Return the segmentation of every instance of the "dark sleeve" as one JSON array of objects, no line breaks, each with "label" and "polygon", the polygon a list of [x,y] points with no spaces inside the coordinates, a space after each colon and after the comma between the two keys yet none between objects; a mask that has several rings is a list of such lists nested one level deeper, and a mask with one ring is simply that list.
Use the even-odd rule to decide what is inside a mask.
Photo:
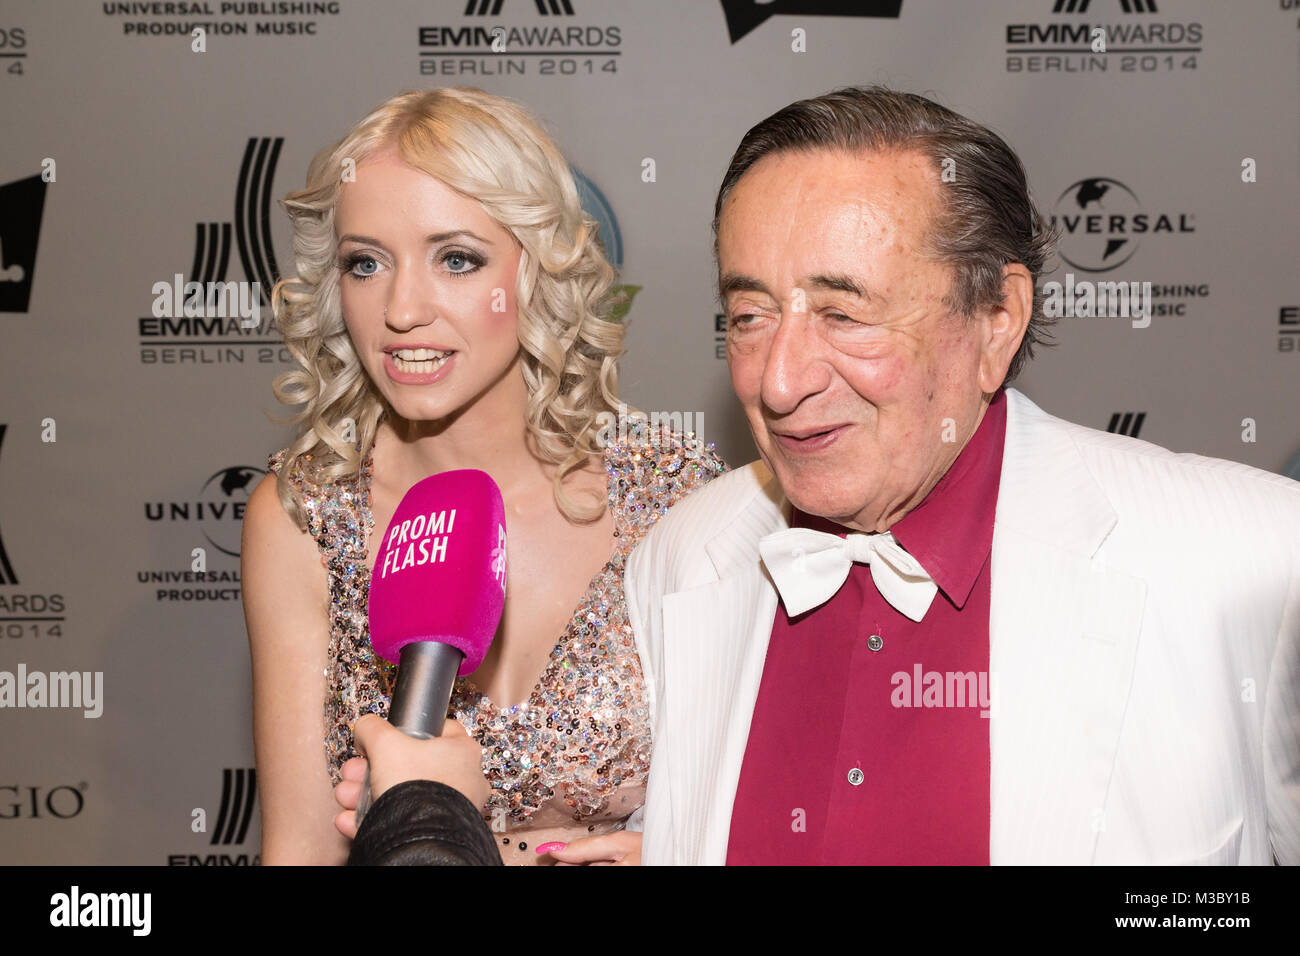
[{"label": "dark sleeve", "polygon": [[378,798],[363,819],[348,859],[349,866],[460,866],[503,865],[494,838],[475,806],[455,789],[434,781],[406,781],[391,788]]}]

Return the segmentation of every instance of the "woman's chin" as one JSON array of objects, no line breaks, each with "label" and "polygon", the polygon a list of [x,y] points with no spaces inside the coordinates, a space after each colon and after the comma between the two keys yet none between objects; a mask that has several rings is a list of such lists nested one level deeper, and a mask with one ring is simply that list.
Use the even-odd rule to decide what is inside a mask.
[{"label": "woman's chin", "polygon": [[398,394],[393,394],[394,390],[390,389],[385,393],[386,403],[396,417],[409,422],[435,422],[449,417],[459,410],[460,405],[444,400],[435,400],[429,397],[417,397],[401,394],[405,389],[396,390]]}]

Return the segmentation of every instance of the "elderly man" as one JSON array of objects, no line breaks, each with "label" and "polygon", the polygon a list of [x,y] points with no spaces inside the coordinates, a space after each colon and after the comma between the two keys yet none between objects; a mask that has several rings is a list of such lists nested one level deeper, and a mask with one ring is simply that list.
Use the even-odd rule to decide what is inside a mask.
[{"label": "elderly man", "polygon": [[1021,162],[996,134],[921,97],[877,88],[844,90],[788,106],[749,130],[718,192],[715,225],[730,374],[762,459],[717,480],[674,507],[630,557],[626,577],[629,608],[652,698],[655,741],[644,820],[643,863],[1300,863],[1300,484],[1237,463],[1181,453],[1058,420],[1008,386],[1043,336],[1037,283],[1053,239],[1031,202]]}]

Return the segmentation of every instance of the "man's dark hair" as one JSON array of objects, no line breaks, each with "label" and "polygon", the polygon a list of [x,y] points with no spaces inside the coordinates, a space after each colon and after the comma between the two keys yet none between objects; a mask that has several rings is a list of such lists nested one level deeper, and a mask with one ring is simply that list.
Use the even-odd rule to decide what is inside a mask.
[{"label": "man's dark hair", "polygon": [[1038,281],[1055,247],[1056,236],[1031,200],[1024,168],[1015,152],[995,132],[919,95],[874,86],[845,88],[788,105],[749,129],[735,152],[718,192],[713,225],[716,254],[719,218],[727,196],[748,169],[765,155],[789,151],[841,150],[854,151],[915,150],[926,156],[941,176],[947,159],[956,178],[942,184],[942,211],[929,230],[932,254],[952,267],[953,279],[945,303],[954,311],[967,317],[1002,304],[1003,265],[1020,262],[1030,273],[1034,286],[1033,312],[1022,341],[1009,366],[1004,384],[1014,380],[1038,344],[1052,346],[1050,327],[1055,320],[1044,316]]}]

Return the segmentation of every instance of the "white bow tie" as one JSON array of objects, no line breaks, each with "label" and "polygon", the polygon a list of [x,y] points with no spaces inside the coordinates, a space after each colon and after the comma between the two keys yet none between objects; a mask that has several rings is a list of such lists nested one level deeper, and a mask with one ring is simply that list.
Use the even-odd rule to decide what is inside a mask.
[{"label": "white bow tie", "polygon": [[868,562],[875,587],[893,607],[913,621],[920,621],[928,610],[938,587],[915,558],[905,551],[890,532],[875,534],[852,533],[845,537],[805,528],[790,528],[767,535],[758,542],[762,559],[778,589],[788,615],[794,616],[829,601],[844,583],[854,562]]}]

